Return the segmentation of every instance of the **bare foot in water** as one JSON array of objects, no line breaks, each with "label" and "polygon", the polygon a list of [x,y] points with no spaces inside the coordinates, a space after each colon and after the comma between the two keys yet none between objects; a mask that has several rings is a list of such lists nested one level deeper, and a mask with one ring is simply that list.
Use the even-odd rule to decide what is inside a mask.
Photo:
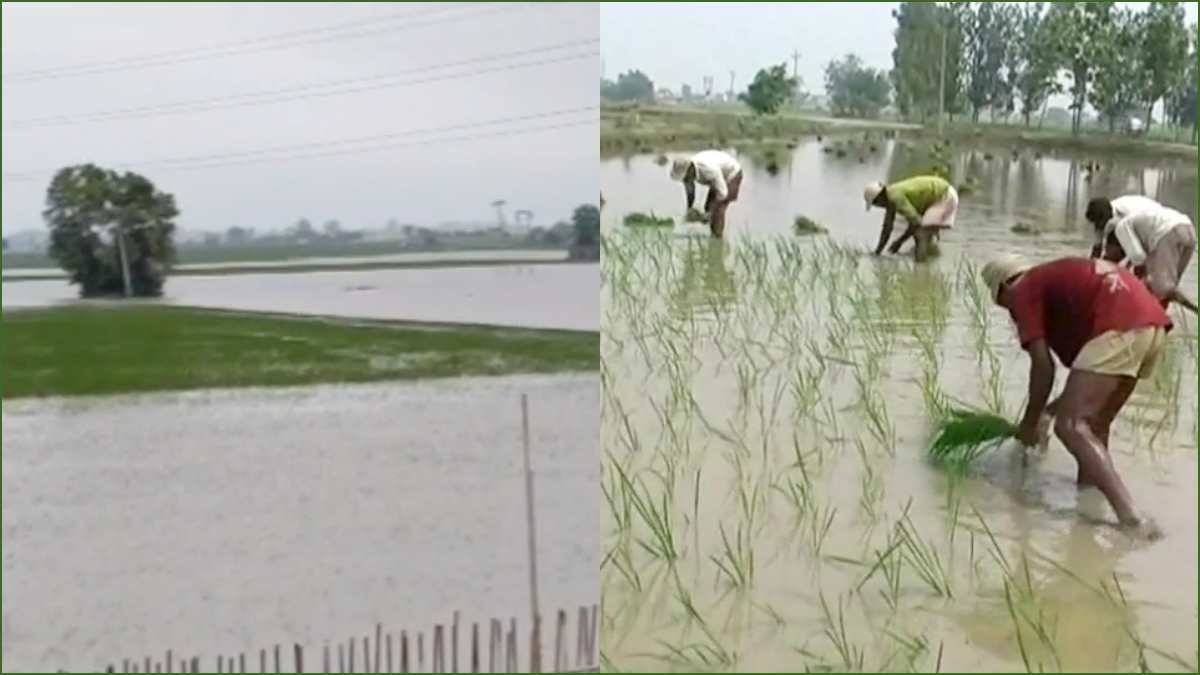
[{"label": "bare foot in water", "polygon": [[1136,521],[1121,524],[1121,529],[1133,538],[1143,541],[1152,542],[1160,540],[1164,537],[1164,532],[1153,519],[1147,518],[1142,518]]}]

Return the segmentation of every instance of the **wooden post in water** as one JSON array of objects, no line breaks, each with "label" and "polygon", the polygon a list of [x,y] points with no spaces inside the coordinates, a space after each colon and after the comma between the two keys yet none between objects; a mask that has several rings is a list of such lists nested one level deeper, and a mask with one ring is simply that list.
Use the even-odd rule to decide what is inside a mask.
[{"label": "wooden post in water", "polygon": [[528,394],[521,394],[521,401],[523,457],[525,478],[526,506],[530,584],[530,592],[532,616],[530,665],[530,673],[541,673],[540,613],[539,609],[535,506],[535,495],[531,457],[528,408]]}]

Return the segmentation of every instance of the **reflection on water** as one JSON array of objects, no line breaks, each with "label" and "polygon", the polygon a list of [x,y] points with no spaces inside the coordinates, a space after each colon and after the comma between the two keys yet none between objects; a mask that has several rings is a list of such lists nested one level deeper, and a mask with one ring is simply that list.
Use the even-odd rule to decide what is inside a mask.
[{"label": "reflection on water", "polygon": [[596,601],[598,491],[596,421],[600,384],[594,376],[496,378],[424,384],[249,390],[92,399],[5,401],[3,408],[3,672],[95,672],[120,656],[161,654],[168,649],[211,655],[244,652],[279,643],[317,644],[361,634],[378,621],[390,628],[423,630],[462,609],[465,621],[527,615],[529,598],[519,396],[529,394],[531,441],[536,482],[541,603],[544,611]]},{"label": "reflection on water", "polygon": [[[1151,196],[1197,219],[1198,206],[1197,169],[1195,163],[1135,164],[1113,158],[1071,159],[993,149],[964,151],[953,159],[951,168],[958,182],[978,187],[965,193],[958,225],[945,244],[950,249],[1012,242],[1010,229],[1017,221],[1035,225],[1043,234],[1041,243],[1078,251],[1079,242],[1088,236],[1081,212],[1089,198],[1100,195],[1111,196],[1133,192]],[[882,218],[879,212],[863,212],[861,187],[871,180],[891,180],[929,171],[931,163],[926,147],[903,141],[881,142],[877,153],[852,154],[841,158],[823,151],[822,143],[809,139],[793,150],[783,171],[774,177],[756,163],[755,153],[741,154],[747,173],[741,199],[729,211],[729,236],[787,234],[794,216],[800,213],[826,226],[840,239],[860,245],[874,245]],[[601,186],[606,199],[606,226],[619,226],[621,216],[631,211],[652,211],[662,214],[680,213],[682,204],[678,186],[669,182],[664,168],[657,165],[652,157],[642,156],[601,162]]]},{"label": "reflection on water", "polygon": [[729,267],[730,252],[726,241],[703,237],[690,239],[681,247],[682,265],[678,279],[674,281],[671,296],[673,310],[681,316],[710,317],[717,315],[737,299],[736,282]]},{"label": "reflection on water", "polygon": [[[219,309],[274,312],[373,319],[464,323],[596,331],[599,327],[598,278],[599,266],[594,264],[551,265],[325,272],[172,278],[167,285],[165,303]],[[3,308],[39,307],[73,300],[75,290],[61,281],[27,281],[3,284]]]},{"label": "reflection on water", "polygon": [[[873,177],[903,175],[921,160],[910,147],[888,146],[878,159],[833,158],[814,146],[802,146],[776,180],[751,167],[742,200],[731,210],[736,236],[726,244],[617,229],[624,212],[678,208],[677,189],[648,158],[607,163],[601,168],[608,236],[601,272],[603,403],[601,418],[606,525],[602,641],[609,662],[627,671],[892,672],[1130,671],[1143,666],[1174,671],[1176,657],[1196,667],[1197,348],[1195,319],[1180,315],[1162,370],[1136,391],[1114,431],[1114,456],[1135,495],[1169,532],[1165,541],[1137,548],[1109,526],[1108,508],[1074,487],[1074,463],[1055,442],[1049,455],[1029,463],[1010,450],[993,453],[966,479],[952,480],[920,461],[937,407],[955,399],[1016,416],[1022,402],[1028,365],[1006,320],[981,291],[976,265],[980,255],[1005,246],[1043,257],[1086,251],[1089,240],[1078,216],[1092,194],[1141,188],[1196,216],[1195,169],[1094,168],[1083,162],[971,152],[956,159],[957,169],[978,177],[955,232],[943,240],[943,257],[929,266],[860,252],[878,235],[879,215],[863,213],[859,185]],[[787,229],[797,212],[830,226],[830,237],[792,238]],[[1036,223],[1043,235],[1022,238],[1009,230],[1016,219]],[[1195,269],[1184,282],[1195,290]]]}]

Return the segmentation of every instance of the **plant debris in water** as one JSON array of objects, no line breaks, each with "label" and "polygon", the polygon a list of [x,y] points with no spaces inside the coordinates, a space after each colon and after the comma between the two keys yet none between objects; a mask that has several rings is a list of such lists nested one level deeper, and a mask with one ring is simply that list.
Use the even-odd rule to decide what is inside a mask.
[{"label": "plant debris in water", "polygon": [[1040,230],[1035,226],[1029,223],[1020,222],[1012,226],[1011,232],[1015,234],[1030,236],[1035,236],[1040,234]]},{"label": "plant debris in water", "polygon": [[649,228],[660,228],[673,227],[675,223],[673,218],[659,217],[652,212],[648,213],[634,212],[625,216],[624,223],[626,227]]},{"label": "plant debris in water", "polygon": [[815,221],[803,215],[797,215],[794,220],[793,227],[795,234],[800,235],[811,235],[824,234],[828,233],[828,229]]},{"label": "plant debris in water", "polygon": [[706,223],[708,220],[707,215],[702,211],[695,208],[690,208],[685,216],[685,221],[691,223]]}]

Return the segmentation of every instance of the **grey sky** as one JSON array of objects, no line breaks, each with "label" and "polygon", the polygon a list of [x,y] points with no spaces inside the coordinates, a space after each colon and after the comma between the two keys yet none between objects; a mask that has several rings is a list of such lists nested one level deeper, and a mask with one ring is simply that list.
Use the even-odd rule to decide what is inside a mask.
[{"label": "grey sky", "polygon": [[[727,91],[731,71],[736,73],[735,88],[741,90],[759,68],[782,62],[792,63],[792,51],[800,52],[799,73],[808,91],[823,93],[823,68],[827,62],[850,52],[856,53],[871,67],[890,68],[894,42],[891,12],[899,3],[879,2],[816,2],[676,3],[642,2],[634,3],[602,3],[604,75],[611,77],[636,67],[647,73],[659,85],[677,90],[685,82],[699,90],[704,76],[712,75],[716,91]],[[1190,22],[1197,19],[1197,2],[1184,3]],[[1121,3],[1135,7],[1148,3]]]},{"label": "grey sky", "polygon": [[[540,223],[566,217],[577,204],[597,200],[599,45],[595,44],[400,77],[404,81],[581,55],[578,59],[463,78],[299,100],[174,115],[30,128],[10,128],[17,121],[183,102],[383,75],[599,38],[599,3],[3,3],[3,75],[207,47],[375,18],[350,31],[380,31],[375,35],[134,70],[3,84],[3,232],[41,226],[40,211],[49,173],[32,180],[9,180],[10,175],[88,161],[140,171],[178,197],[182,228],[221,229],[236,225],[264,230],[285,227],[304,216],[318,223],[335,217],[348,226],[380,226],[393,216],[403,222],[491,221],[493,199],[506,199],[510,210],[529,208]],[[395,139],[396,144],[577,123],[573,127],[495,138],[444,142],[327,157],[192,170],[139,167],[140,161],[182,158],[311,144],[472,124],[585,108],[594,111]]]}]

